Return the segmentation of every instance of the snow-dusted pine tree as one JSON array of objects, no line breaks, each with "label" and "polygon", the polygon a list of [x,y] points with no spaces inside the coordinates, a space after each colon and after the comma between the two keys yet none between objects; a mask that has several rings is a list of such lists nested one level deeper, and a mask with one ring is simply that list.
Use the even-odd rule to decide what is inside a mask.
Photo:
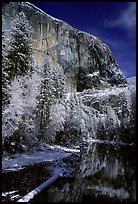
[{"label": "snow-dusted pine tree", "polygon": [[[3,74],[2,72],[3,78],[3,92],[6,88],[9,98],[8,96],[9,104],[3,108],[2,117],[2,130],[3,142],[8,140],[9,148],[11,148],[12,142],[9,141],[14,141],[13,144],[16,144],[11,149],[16,149],[16,145],[17,140],[21,143],[21,138],[29,145],[33,144],[37,140],[36,133],[35,115],[34,111],[36,106],[36,98],[39,94],[39,90],[38,88],[40,81],[39,75],[38,75],[36,66],[34,63],[33,55],[32,38],[32,33],[31,28],[28,21],[23,12],[20,12],[16,17],[14,21],[14,27],[11,28],[10,33],[10,37],[9,41],[8,46],[5,46],[4,35],[3,36],[3,47],[2,60],[3,65],[2,68]],[[5,51],[5,47],[9,47]]]},{"label": "snow-dusted pine tree", "polygon": [[64,97],[65,93],[67,93],[66,85],[65,82],[65,78],[64,71],[62,67],[61,67],[57,69],[55,69],[53,70],[54,74],[53,75],[54,85],[56,90],[55,97],[58,99],[62,99],[60,98]]},{"label": "snow-dusted pine tree", "polygon": [[53,71],[49,66],[48,58],[46,57],[44,60],[43,66],[42,77],[41,85],[40,90],[40,96],[38,98],[37,114],[37,118],[40,123],[40,130],[43,130],[44,127],[42,126],[46,125],[46,120],[48,119],[50,112],[50,107],[55,101],[55,93],[54,95],[55,90],[54,83],[52,75],[53,75]]},{"label": "snow-dusted pine tree", "polygon": [[33,51],[32,44],[32,29],[24,13],[25,12],[21,12],[17,14],[15,18],[14,23],[15,26],[11,28],[10,33],[10,40],[8,57],[10,61],[10,65],[8,66],[8,70],[10,75],[10,79],[12,79],[15,77],[13,76],[22,75],[26,75],[32,68],[33,59],[32,55]]},{"label": "snow-dusted pine tree", "polygon": [[39,121],[40,125],[40,135],[44,130],[46,126],[46,122],[48,119],[50,115],[50,110],[51,106],[62,98],[66,92],[65,83],[64,72],[63,74],[62,70],[53,68],[50,66],[49,65],[51,58],[47,55],[44,60],[43,65],[42,78],[40,90],[40,96],[38,97],[37,116],[37,120]]},{"label": "snow-dusted pine tree", "polygon": [[[2,107],[3,107],[8,104],[8,91],[7,86],[9,83],[9,76],[8,69],[9,61],[7,56],[8,54],[8,39],[6,38],[4,30],[2,32]],[[2,22],[4,26],[5,23],[4,18],[2,15]]]},{"label": "snow-dusted pine tree", "polygon": [[2,107],[3,107],[7,104],[8,96],[7,86],[9,81],[9,77],[7,67],[8,69],[8,61],[9,63],[7,56],[7,52],[6,41],[5,34],[6,33],[2,32]]}]

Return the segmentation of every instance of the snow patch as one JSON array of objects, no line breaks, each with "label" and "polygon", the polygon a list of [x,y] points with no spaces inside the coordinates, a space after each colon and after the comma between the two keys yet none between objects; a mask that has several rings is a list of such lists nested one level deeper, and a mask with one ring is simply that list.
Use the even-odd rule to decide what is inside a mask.
[{"label": "snow patch", "polygon": [[99,71],[95,71],[97,72],[94,72],[90,74],[86,75],[89,77],[98,76],[99,75]]},{"label": "snow patch", "polygon": [[[78,149],[73,149],[65,147],[58,145],[52,145],[54,146],[50,145],[47,145],[48,148],[53,149],[60,149],[65,151],[66,152],[80,152],[80,150]],[[77,145],[77,147],[78,147],[78,146]]]},{"label": "snow patch", "polygon": [[65,54],[65,50],[61,50],[60,53],[60,55],[64,56]]},{"label": "snow patch", "polygon": [[127,81],[129,85],[135,85],[136,83],[136,77],[129,77],[131,78],[127,78]]},{"label": "snow patch", "polygon": [[[18,154],[11,158],[8,156],[2,159],[2,167],[3,171],[8,171],[12,169],[12,171],[14,171],[18,170],[23,167],[25,167],[29,165],[32,165],[44,162],[49,162],[62,159],[63,158],[68,157],[70,156],[72,152],[77,152],[78,150],[75,151],[75,150],[63,147],[60,148],[60,146],[55,146],[51,146],[51,150],[39,150],[25,154],[26,153],[19,155]],[[53,151],[52,148],[52,147],[53,147]],[[65,151],[60,151],[63,150]],[[49,147],[50,149],[50,146]]]},{"label": "snow patch", "polygon": [[16,190],[14,191],[2,192],[2,196],[5,196],[13,194],[18,192],[18,190]]},{"label": "snow patch", "polygon": [[92,98],[97,97],[100,96],[98,97],[108,96],[112,94],[115,95],[119,95],[121,93],[127,92],[127,89],[129,88],[125,87],[117,87],[115,88],[110,89],[112,88],[106,88],[102,90],[104,91],[99,90],[95,90],[97,91],[92,93],[86,94],[85,93],[84,97],[94,97]]}]

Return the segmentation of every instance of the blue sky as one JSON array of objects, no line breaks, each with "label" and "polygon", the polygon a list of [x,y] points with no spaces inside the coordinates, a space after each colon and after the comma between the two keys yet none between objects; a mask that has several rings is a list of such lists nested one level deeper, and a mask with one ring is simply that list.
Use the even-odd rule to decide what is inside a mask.
[{"label": "blue sky", "polygon": [[126,77],[136,76],[136,2],[30,2],[50,15],[54,17],[62,20],[68,23],[74,27],[80,30],[91,33],[91,34],[101,38],[102,41],[108,45],[118,63],[121,70]]}]

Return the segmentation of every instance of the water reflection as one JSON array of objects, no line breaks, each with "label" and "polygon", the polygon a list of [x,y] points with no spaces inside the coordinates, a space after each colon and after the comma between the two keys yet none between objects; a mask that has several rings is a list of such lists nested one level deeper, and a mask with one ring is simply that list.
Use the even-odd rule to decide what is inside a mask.
[{"label": "water reflection", "polygon": [[82,180],[83,188],[83,195],[85,198],[90,196],[94,198],[98,196],[102,198],[107,200],[109,199],[115,201],[115,200],[122,201],[135,201],[136,197],[136,185],[135,180],[136,182],[135,161],[135,152],[134,148],[126,145],[122,145],[107,143],[93,143],[87,147],[82,149],[82,157],[80,167],[80,176]]},{"label": "water reflection", "polygon": [[[80,149],[81,154],[77,153],[73,153],[71,157],[65,158],[54,164],[49,165],[45,163],[33,166],[16,173],[17,172],[6,174],[4,175],[3,186],[3,191],[12,190],[19,190],[20,195],[24,195],[34,188],[42,183],[46,180],[46,176],[50,175],[50,170],[58,166],[64,166],[65,168],[69,168],[74,169],[74,173],[75,177],[67,178],[61,178],[55,183],[51,187],[39,195],[35,201],[42,202],[40,201],[55,202],[76,202],[99,201],[101,202],[106,201],[110,202],[123,201],[130,202],[136,201],[136,156],[135,147],[123,144],[103,142],[102,143],[92,142],[94,143],[82,145]],[[10,179],[10,185],[8,184]]]},{"label": "water reflection", "polygon": [[93,143],[88,145],[82,146],[81,151],[81,160],[78,165],[78,169],[76,169],[76,180],[70,182],[60,181],[57,186],[53,186],[52,188],[48,190],[47,195],[47,201],[52,202],[50,201],[57,202],[75,202],[98,201],[102,202],[106,201],[110,202],[123,201],[136,201],[136,177],[135,166],[136,162],[135,153],[135,148],[131,146],[120,144],[110,143]]}]

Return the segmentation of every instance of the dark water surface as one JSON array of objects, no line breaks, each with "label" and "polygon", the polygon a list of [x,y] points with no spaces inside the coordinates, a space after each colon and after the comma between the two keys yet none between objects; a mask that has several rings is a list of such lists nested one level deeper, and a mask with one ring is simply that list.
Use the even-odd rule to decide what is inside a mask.
[{"label": "dark water surface", "polygon": [[87,199],[88,200],[92,199],[98,201],[98,200],[103,201],[136,201],[136,154],[135,149],[131,146],[121,144],[109,143],[93,143],[86,148],[82,150],[82,158],[80,166],[80,177],[82,178],[83,188],[84,189],[83,194],[83,200]]},{"label": "dark water surface", "polygon": [[91,144],[87,144],[83,145],[80,149],[80,153],[74,153],[64,158],[57,159],[53,161],[42,162],[38,164],[32,164],[24,168],[17,171],[3,171],[2,180],[2,192],[17,191],[12,194],[8,196],[3,196],[1,201],[16,201],[23,196],[38,186],[52,176],[53,170],[59,167],[64,167],[70,171],[72,175],[70,176],[60,178],[49,188],[40,193],[32,202],[40,201],[55,202],[75,202],[98,201],[102,202],[107,201],[113,202],[120,201],[130,202],[136,201],[136,148],[132,145],[113,143],[104,142],[100,143],[96,142],[92,142]]}]

